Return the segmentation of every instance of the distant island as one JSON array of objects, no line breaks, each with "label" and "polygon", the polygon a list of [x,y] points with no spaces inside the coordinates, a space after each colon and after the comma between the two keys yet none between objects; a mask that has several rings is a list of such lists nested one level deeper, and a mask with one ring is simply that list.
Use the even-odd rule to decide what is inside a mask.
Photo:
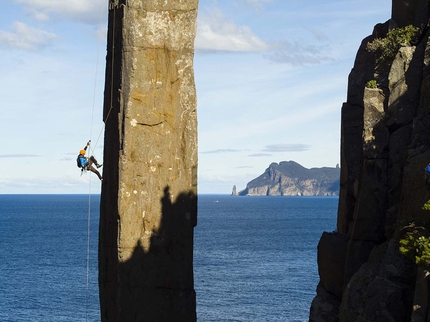
[{"label": "distant island", "polygon": [[236,192],[236,185],[233,189],[232,195],[245,196],[338,196],[340,184],[340,169],[338,164],[336,167],[330,167],[314,168],[308,169],[293,161],[281,161],[283,162],[270,164],[263,174],[249,182],[244,190]]}]

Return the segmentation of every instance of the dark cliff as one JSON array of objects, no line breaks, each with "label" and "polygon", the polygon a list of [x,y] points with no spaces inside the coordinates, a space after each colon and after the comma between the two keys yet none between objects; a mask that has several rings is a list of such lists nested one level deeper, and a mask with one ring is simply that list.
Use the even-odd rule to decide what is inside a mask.
[{"label": "dark cliff", "polygon": [[[340,190],[337,225],[335,232],[330,233],[324,232],[318,246],[318,264],[320,279],[310,312],[310,321],[315,322],[339,321],[344,322],[364,321],[369,322],[391,321],[395,322],[414,321],[429,322],[429,278],[425,267],[418,267],[414,261],[399,251],[399,241],[403,227],[425,222],[430,215],[422,207],[430,197],[430,191],[426,186],[423,169],[430,160],[430,45],[427,31],[418,45],[402,44],[392,58],[382,61],[378,55],[369,51],[366,45],[377,38],[385,39],[391,29],[411,25],[419,27],[423,21],[427,22],[427,0],[393,0],[392,17],[385,23],[376,25],[372,35],[364,39],[358,51],[353,69],[349,75],[347,101],[342,105],[341,146],[341,167]],[[366,84],[373,79],[378,85],[374,88],[367,88]]]},{"label": "dark cliff", "polygon": [[273,163],[267,168],[263,174],[249,182],[244,190],[239,192],[239,196],[337,196],[339,192],[339,175],[340,169],[328,167],[320,168],[314,168],[308,169],[293,161],[284,161],[279,163]]}]

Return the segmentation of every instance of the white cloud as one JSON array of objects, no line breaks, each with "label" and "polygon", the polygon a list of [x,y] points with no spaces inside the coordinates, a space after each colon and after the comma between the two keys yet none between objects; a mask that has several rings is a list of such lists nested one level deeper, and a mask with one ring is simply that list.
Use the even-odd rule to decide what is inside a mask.
[{"label": "white cloud", "polygon": [[299,152],[308,150],[310,147],[309,145],[301,144],[276,144],[272,145],[267,145],[263,150],[263,151],[270,152]]},{"label": "white cloud", "polygon": [[267,54],[266,53],[265,57],[270,60],[277,63],[286,63],[294,66],[298,66],[312,64],[318,64],[329,61],[334,60],[333,57],[328,56],[329,47],[303,44],[296,42],[290,42],[286,40],[285,41],[279,42],[273,47],[277,49]]},{"label": "white cloud", "polygon": [[56,19],[59,17],[66,17],[73,20],[81,21],[91,23],[96,23],[100,22],[101,12],[105,12],[107,9],[107,1],[95,0],[90,1],[84,0],[69,0],[65,1],[53,0],[14,0],[17,4],[22,4],[26,11],[36,19],[39,20],[45,20]]},{"label": "white cloud", "polygon": [[[299,66],[323,63],[334,59],[330,53],[331,47],[327,42],[327,38],[324,33],[320,30],[316,32],[308,31],[317,42],[313,41],[311,45],[308,40],[301,39],[301,41],[287,40],[265,40],[255,34],[249,25],[238,25],[228,19],[224,13],[218,8],[215,7],[205,13],[199,13],[199,17],[197,27],[197,34],[195,44],[196,51],[201,52],[233,52],[264,53],[264,57],[272,62],[288,64],[294,66]],[[271,0],[241,0],[238,4],[244,5],[245,4],[260,7],[263,2],[271,2]]]},{"label": "white cloud", "polygon": [[0,155],[0,158],[29,158],[38,157],[42,157],[42,155],[26,154],[2,154],[4,155]]},{"label": "white cloud", "polygon": [[10,32],[0,30],[0,46],[5,47],[14,48],[24,50],[35,50],[39,48],[47,46],[51,41],[57,37],[54,33],[50,33],[42,30],[31,27],[21,22],[16,21],[12,25],[12,31]]},{"label": "white cloud", "polygon": [[274,1],[272,0],[237,0],[236,3],[239,4],[244,4],[249,5],[255,9],[253,10],[259,11],[263,9],[264,2],[265,3],[269,3]]},{"label": "white cloud", "polygon": [[264,153],[257,153],[249,155],[249,157],[265,157],[272,156],[272,154]]},{"label": "white cloud", "polygon": [[222,12],[218,9],[212,9],[210,15],[200,14],[199,17],[195,46],[196,50],[226,52],[263,52],[269,50],[269,45],[254,34],[249,26],[238,26],[233,22],[228,20]]},{"label": "white cloud", "polygon": [[225,153],[238,152],[241,150],[231,149],[216,149],[218,150],[213,150],[201,152],[199,153],[206,154],[210,154],[221,153]]}]

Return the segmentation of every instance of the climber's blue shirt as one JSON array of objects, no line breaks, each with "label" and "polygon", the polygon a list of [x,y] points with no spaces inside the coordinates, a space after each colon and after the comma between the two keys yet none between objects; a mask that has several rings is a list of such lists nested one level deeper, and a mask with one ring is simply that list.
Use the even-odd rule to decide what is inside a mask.
[{"label": "climber's blue shirt", "polygon": [[83,157],[80,156],[79,159],[80,164],[82,168],[85,167],[85,166],[88,162],[87,158]]},{"label": "climber's blue shirt", "polygon": [[430,174],[430,165],[427,165],[425,169],[425,172],[429,174]]}]

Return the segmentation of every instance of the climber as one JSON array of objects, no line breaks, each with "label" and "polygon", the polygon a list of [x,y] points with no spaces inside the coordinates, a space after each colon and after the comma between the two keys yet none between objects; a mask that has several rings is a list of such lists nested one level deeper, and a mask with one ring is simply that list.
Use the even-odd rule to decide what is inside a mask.
[{"label": "climber", "polygon": [[410,41],[410,45],[415,46],[416,46],[420,43],[430,26],[430,0],[428,0],[427,3],[427,10],[425,10],[423,11],[427,13],[426,14],[420,27],[415,37]]},{"label": "climber", "polygon": [[103,179],[99,172],[93,166],[94,163],[98,169],[99,168],[103,165],[98,164],[97,160],[96,160],[93,155],[88,158],[85,157],[86,152],[87,148],[90,144],[91,141],[88,141],[87,145],[81,150],[77,158],[77,166],[82,169],[81,170],[81,171],[88,170],[96,174],[101,181],[103,181]]}]

